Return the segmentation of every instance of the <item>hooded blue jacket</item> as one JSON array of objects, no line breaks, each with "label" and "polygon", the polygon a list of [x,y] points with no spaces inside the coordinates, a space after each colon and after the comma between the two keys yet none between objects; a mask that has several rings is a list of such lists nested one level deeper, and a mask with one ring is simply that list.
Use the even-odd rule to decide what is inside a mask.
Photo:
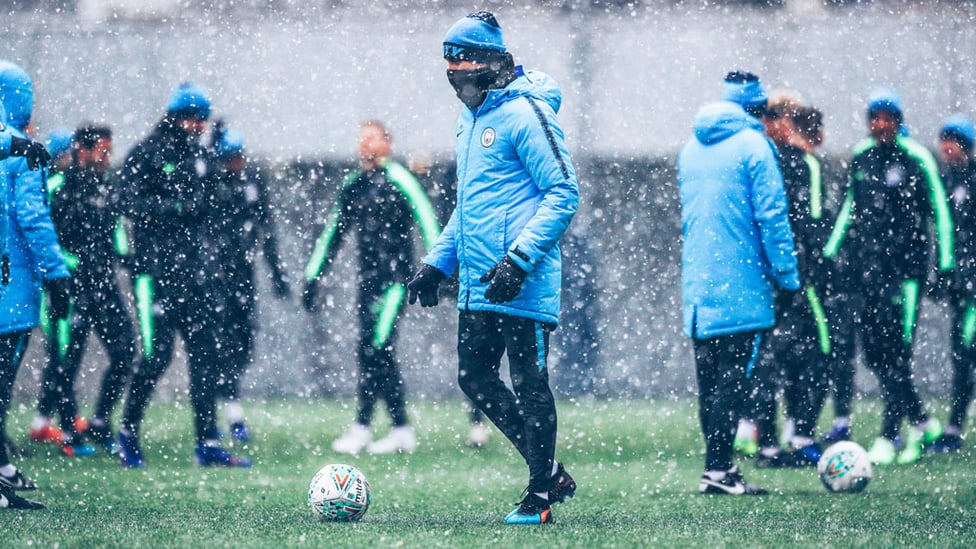
[{"label": "hooded blue jacket", "polygon": [[[554,324],[558,323],[560,303],[561,263],[559,240],[570,224],[578,206],[579,196],[576,175],[556,114],[561,104],[561,93],[555,82],[543,73],[522,71],[518,66],[516,79],[503,89],[490,90],[484,102],[476,109],[462,108],[456,129],[458,194],[457,205],[440,237],[423,261],[450,276],[457,268],[460,282],[458,304],[460,310],[492,311]],[[512,302],[491,304],[484,295],[488,285],[478,280],[506,255],[528,273],[521,291]]]},{"label": "hooded blue jacket", "polygon": [[685,145],[678,159],[678,175],[682,220],[682,276],[684,331],[687,336],[699,339],[773,327],[775,321],[773,286],[789,290],[799,290],[800,283],[783,182],[777,163],[775,151],[763,133],[761,123],[736,104],[724,101],[706,105],[699,110],[694,121],[694,137]]},{"label": "hooded blue jacket", "polygon": [[[0,334],[30,329],[39,323],[40,289],[44,281],[69,276],[50,216],[41,170],[29,171],[25,158],[11,157],[0,162],[0,204],[3,208],[1,219],[6,236],[2,253],[10,268],[9,283],[0,287]],[[23,71],[11,70],[6,62],[0,62],[0,101],[6,109],[7,130],[14,136],[25,138],[23,131],[30,119],[33,102],[32,86]]]}]

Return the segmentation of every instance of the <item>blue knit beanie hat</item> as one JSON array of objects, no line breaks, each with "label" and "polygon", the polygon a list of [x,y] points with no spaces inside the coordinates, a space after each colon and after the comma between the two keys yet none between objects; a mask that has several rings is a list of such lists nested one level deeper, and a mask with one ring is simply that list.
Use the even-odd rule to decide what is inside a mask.
[{"label": "blue knit beanie hat", "polygon": [[205,120],[210,117],[211,109],[211,101],[206,89],[198,85],[189,82],[185,82],[181,84],[171,93],[169,103],[167,107],[167,113],[173,118],[194,118]]},{"label": "blue knit beanie hat", "polygon": [[880,112],[887,112],[895,117],[900,123],[904,120],[900,96],[896,91],[887,88],[883,88],[877,90],[870,95],[868,103],[867,114],[869,119]]},{"label": "blue knit beanie hat", "polygon": [[242,135],[238,132],[232,129],[227,129],[221,136],[215,146],[215,152],[218,158],[223,160],[228,159],[238,154],[243,154],[245,150],[244,140]]},{"label": "blue knit beanie hat", "polygon": [[443,54],[444,58],[450,61],[470,61],[478,63],[486,63],[508,52],[504,43],[502,31],[494,15],[488,11],[477,11],[466,16],[455,23],[448,31],[444,38],[443,45],[444,49]]},{"label": "blue knit beanie hat", "polygon": [[45,144],[48,151],[52,158],[56,158],[62,154],[69,152],[74,140],[74,131],[69,129],[59,128],[49,133],[45,140]]},{"label": "blue knit beanie hat", "polygon": [[30,75],[20,66],[8,61],[0,61],[0,100],[3,104],[7,114],[4,122],[19,130],[23,131],[30,122],[34,104],[33,84]]},{"label": "blue knit beanie hat", "polygon": [[976,127],[971,119],[960,113],[956,113],[947,118],[943,123],[940,134],[940,139],[950,139],[955,141],[968,151],[972,151],[973,147],[976,142]]},{"label": "blue knit beanie hat", "polygon": [[762,85],[758,76],[749,72],[739,71],[732,71],[726,75],[723,85],[721,99],[739,104],[746,110],[763,108],[768,100],[768,93]]}]

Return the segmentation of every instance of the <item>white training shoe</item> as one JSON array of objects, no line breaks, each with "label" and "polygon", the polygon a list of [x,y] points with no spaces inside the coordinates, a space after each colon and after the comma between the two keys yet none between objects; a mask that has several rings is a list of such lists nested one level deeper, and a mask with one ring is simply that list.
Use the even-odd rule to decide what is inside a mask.
[{"label": "white training shoe", "polygon": [[490,431],[484,423],[480,422],[472,424],[467,441],[467,446],[474,448],[482,448],[487,442],[490,435]]},{"label": "white training shoe", "polygon": [[372,454],[411,453],[417,448],[417,440],[413,429],[409,426],[401,426],[399,427],[394,427],[387,436],[369,445],[368,452]]},{"label": "white training shoe", "polygon": [[349,426],[342,436],[332,443],[332,450],[338,453],[356,455],[366,449],[371,443],[371,434],[368,427],[360,424],[354,424]]}]

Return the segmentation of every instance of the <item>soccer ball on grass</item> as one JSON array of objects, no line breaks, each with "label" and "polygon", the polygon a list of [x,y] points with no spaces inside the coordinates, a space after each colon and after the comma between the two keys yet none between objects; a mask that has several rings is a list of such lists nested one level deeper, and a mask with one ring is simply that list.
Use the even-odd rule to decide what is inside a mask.
[{"label": "soccer ball on grass", "polygon": [[370,503],[370,489],[368,481],[361,471],[352,466],[344,464],[329,464],[320,469],[311,480],[308,492],[308,504],[319,520],[339,522],[356,521],[363,517],[367,511]]},{"label": "soccer ball on grass", "polygon": [[862,446],[850,441],[842,441],[832,445],[825,450],[817,465],[819,476],[826,489],[831,492],[857,493],[865,489],[872,477],[872,468],[866,452]]}]

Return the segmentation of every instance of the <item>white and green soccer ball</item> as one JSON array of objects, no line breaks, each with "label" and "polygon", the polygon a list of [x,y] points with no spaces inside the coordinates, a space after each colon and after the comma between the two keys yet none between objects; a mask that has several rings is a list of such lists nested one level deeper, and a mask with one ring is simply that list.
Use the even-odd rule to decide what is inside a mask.
[{"label": "white and green soccer ball", "polygon": [[359,520],[365,515],[370,504],[370,487],[365,475],[354,466],[343,464],[329,464],[320,469],[311,480],[308,491],[308,503],[315,515],[322,521],[342,522]]},{"label": "white and green soccer ball", "polygon": [[864,490],[872,478],[872,468],[867,453],[863,447],[851,441],[842,441],[832,445],[825,450],[817,465],[819,476],[826,489],[831,492],[857,493]]}]

